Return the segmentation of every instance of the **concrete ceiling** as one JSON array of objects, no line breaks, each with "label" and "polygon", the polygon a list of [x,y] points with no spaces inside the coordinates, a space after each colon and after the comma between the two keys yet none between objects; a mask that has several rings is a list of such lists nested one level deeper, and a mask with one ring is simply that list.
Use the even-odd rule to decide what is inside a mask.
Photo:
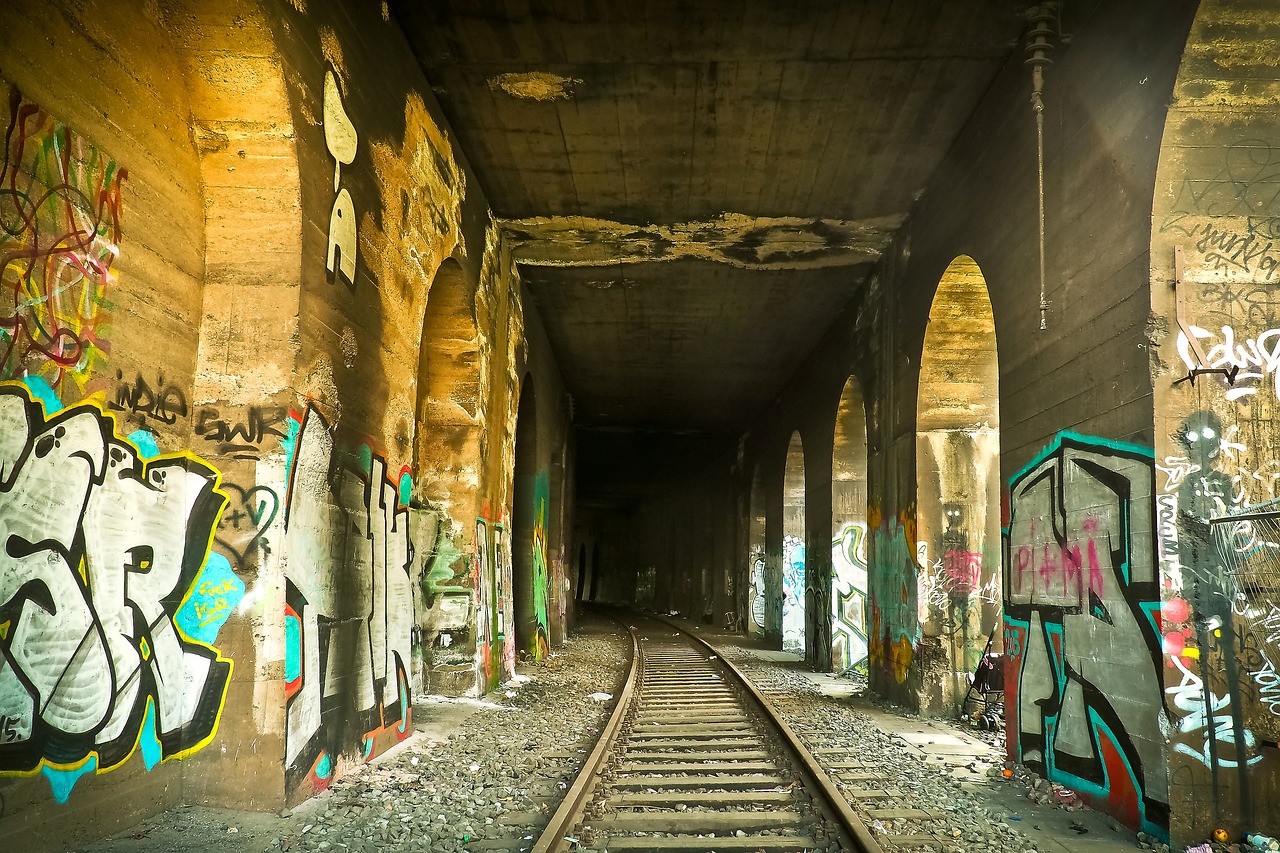
[{"label": "concrete ceiling", "polygon": [[1026,3],[1003,0],[506,0],[403,0],[392,7],[497,215],[503,222],[562,364],[579,423],[588,426],[715,430],[740,429],[774,397],[842,305],[854,295],[985,89],[1018,45]]}]

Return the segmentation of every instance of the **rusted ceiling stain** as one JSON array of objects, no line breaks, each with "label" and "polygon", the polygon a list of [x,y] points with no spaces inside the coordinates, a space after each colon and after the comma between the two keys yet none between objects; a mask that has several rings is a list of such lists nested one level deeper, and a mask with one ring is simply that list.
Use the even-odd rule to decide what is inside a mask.
[{"label": "rusted ceiling stain", "polygon": [[722,263],[745,269],[804,269],[873,263],[880,257],[905,217],[897,215],[858,220],[788,217],[756,217],[728,212],[710,220],[669,225],[637,225],[586,217],[541,217],[501,222],[516,262],[538,266],[599,266],[692,258]]},{"label": "rusted ceiling stain", "polygon": [[574,87],[583,83],[581,79],[563,76],[551,73],[538,71],[539,72],[515,72],[496,75],[488,80],[491,89],[500,90],[511,96],[528,100],[547,101],[572,98]]}]

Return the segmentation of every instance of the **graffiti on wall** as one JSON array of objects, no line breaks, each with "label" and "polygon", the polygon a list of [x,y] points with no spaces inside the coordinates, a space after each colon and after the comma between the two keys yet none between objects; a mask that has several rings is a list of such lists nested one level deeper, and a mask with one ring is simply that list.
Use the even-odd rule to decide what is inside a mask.
[{"label": "graffiti on wall", "polygon": [[147,458],[137,444],[115,433],[115,421],[90,403],[61,409],[44,380],[32,379],[30,384],[0,384],[0,540],[6,543],[0,563],[0,775],[45,773],[59,802],[65,802],[78,778],[87,773],[103,773],[124,763],[137,747],[148,770],[164,759],[186,756],[207,744],[216,733],[233,666],[212,644],[245,590],[225,559],[209,550],[226,497],[219,488],[219,472],[197,457],[177,453]]},{"label": "graffiti on wall", "polygon": [[95,365],[106,357],[110,327],[108,292],[117,279],[113,266],[121,248],[121,189],[128,172],[33,103],[24,100],[16,88],[8,87],[9,113],[0,173],[0,340],[0,379],[11,379],[26,373],[40,376],[56,390],[69,375],[81,390]]},{"label": "graffiti on wall", "polygon": [[501,628],[497,621],[497,609],[494,605],[496,584],[493,575],[493,563],[489,553],[488,521],[480,516],[475,522],[475,595],[477,603],[477,620],[476,647],[478,674],[482,692],[486,692],[498,683],[493,657],[493,652],[500,636]]},{"label": "graffiti on wall", "polygon": [[1207,171],[1202,175],[1185,175],[1169,212],[1162,219],[1158,230],[1187,238],[1205,267],[1223,278],[1273,282],[1280,267],[1280,224],[1275,217],[1266,215],[1276,202],[1275,182],[1280,173],[1280,151],[1266,138],[1241,138],[1222,149],[1223,156],[1216,172]]},{"label": "graffiti on wall", "polygon": [[491,553],[495,581],[494,602],[496,610],[494,617],[498,640],[501,644],[501,670],[503,678],[509,678],[515,675],[514,609],[514,592],[511,582],[511,556],[508,529],[504,524],[491,523],[492,538]]},{"label": "graffiti on wall", "polygon": [[1204,363],[1200,364],[1185,333],[1179,332],[1176,349],[1188,370],[1199,368],[1219,369],[1234,372],[1234,378],[1225,392],[1225,399],[1235,401],[1255,395],[1264,387],[1280,400],[1280,329],[1268,329],[1253,337],[1238,334],[1231,325],[1222,325],[1218,334],[1191,324],[1189,330],[1205,355]]},{"label": "graffiti on wall", "polygon": [[344,107],[338,79],[333,69],[326,69],[323,90],[323,122],[326,147],[335,161],[333,187],[335,197],[330,216],[326,257],[326,266],[332,282],[340,275],[352,288],[355,284],[357,260],[357,216],[353,200],[347,188],[341,185],[342,166],[353,164],[358,148],[358,134]]},{"label": "graffiti on wall", "polygon": [[749,624],[750,632],[757,635],[763,634],[766,622],[765,568],[766,564],[766,559],[763,545],[757,544],[751,547],[750,556],[750,581],[748,591],[748,611],[750,620]]},{"label": "graffiti on wall", "polygon": [[547,526],[549,507],[549,481],[547,472],[541,470],[534,480],[533,492],[534,514],[531,549],[533,611],[536,621],[536,632],[530,639],[531,646],[526,650],[537,660],[543,659],[549,651],[548,588],[549,578],[547,568]]},{"label": "graffiti on wall", "polygon": [[286,772],[291,789],[306,781],[316,790],[328,786],[340,757],[353,752],[366,760],[411,733],[411,700],[407,670],[414,613],[409,569],[413,558],[408,511],[410,479],[404,471],[398,483],[387,476],[385,459],[365,447],[348,458],[336,458],[333,438],[327,423],[314,407],[308,406],[292,439],[286,443],[288,482],[285,522],[286,590],[285,602]]},{"label": "graffiti on wall", "polygon": [[892,677],[898,685],[906,680],[922,632],[918,618],[918,572],[910,542],[915,540],[914,510],[905,511],[898,517],[880,521],[878,509],[873,508],[868,523],[874,530],[868,585],[870,604],[870,617],[868,631],[868,659],[871,668]]},{"label": "graffiti on wall", "polygon": [[783,650],[796,653],[803,653],[805,649],[805,550],[803,538],[793,535],[786,535],[783,542],[782,569],[782,628]]},{"label": "graffiti on wall", "polygon": [[865,525],[854,521],[842,526],[832,539],[832,559],[834,591],[832,605],[832,662],[836,672],[865,666],[868,647],[866,629],[866,597],[868,578]]},{"label": "graffiti on wall", "polygon": [[1005,591],[1006,700],[1010,755],[1053,780],[1076,789],[1133,826],[1161,835],[1168,832],[1167,770],[1161,721],[1169,722],[1161,687],[1160,593],[1152,544],[1154,477],[1153,453],[1146,448],[1063,432],[1010,482]]},{"label": "graffiti on wall", "polygon": [[1245,461],[1250,455],[1235,424],[1224,428],[1221,419],[1211,411],[1198,411],[1183,419],[1173,437],[1181,453],[1166,457],[1159,469],[1166,480],[1157,499],[1162,563],[1166,565],[1171,593],[1164,603],[1163,649],[1172,672],[1166,692],[1180,716],[1172,749],[1206,768],[1242,770],[1263,761],[1255,728],[1273,738],[1280,731],[1274,712],[1275,609],[1268,596],[1275,593],[1275,549],[1280,546],[1280,529],[1268,513],[1250,518],[1248,512],[1260,497],[1274,500],[1276,480],[1268,463],[1258,468]]}]

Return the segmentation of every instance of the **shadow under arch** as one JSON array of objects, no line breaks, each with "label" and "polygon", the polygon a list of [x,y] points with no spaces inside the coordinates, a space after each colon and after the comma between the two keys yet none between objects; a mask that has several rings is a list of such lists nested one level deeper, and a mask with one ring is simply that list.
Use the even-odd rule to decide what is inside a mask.
[{"label": "shadow under arch", "polygon": [[456,258],[447,258],[438,268],[429,289],[423,320],[418,362],[412,463],[416,486],[416,497],[448,512],[455,521],[463,524],[477,515],[481,429],[479,424],[480,370],[479,334],[475,312],[475,288]]},{"label": "shadow under arch", "polygon": [[974,259],[962,254],[954,259],[941,276],[931,307],[922,350],[917,405],[917,540],[914,544],[919,568],[919,617],[923,647],[935,646],[944,663],[936,673],[925,673],[923,706],[934,712],[960,712],[969,680],[998,624],[1001,611],[1001,572],[999,430],[999,375],[994,317],[985,277]]}]

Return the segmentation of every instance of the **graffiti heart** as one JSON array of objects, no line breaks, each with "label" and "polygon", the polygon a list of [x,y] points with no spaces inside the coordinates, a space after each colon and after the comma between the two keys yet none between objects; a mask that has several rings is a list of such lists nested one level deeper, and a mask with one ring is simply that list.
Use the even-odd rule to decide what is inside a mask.
[{"label": "graffiti heart", "polygon": [[119,767],[139,745],[147,766],[200,749],[215,736],[233,665],[211,645],[245,588],[222,557],[209,551],[225,496],[219,489],[219,472],[190,454],[143,459],[137,446],[114,433],[114,420],[93,405],[83,404],[50,413],[25,385],[0,386],[0,568],[0,775],[45,772],[59,801],[65,801],[80,774]]}]

